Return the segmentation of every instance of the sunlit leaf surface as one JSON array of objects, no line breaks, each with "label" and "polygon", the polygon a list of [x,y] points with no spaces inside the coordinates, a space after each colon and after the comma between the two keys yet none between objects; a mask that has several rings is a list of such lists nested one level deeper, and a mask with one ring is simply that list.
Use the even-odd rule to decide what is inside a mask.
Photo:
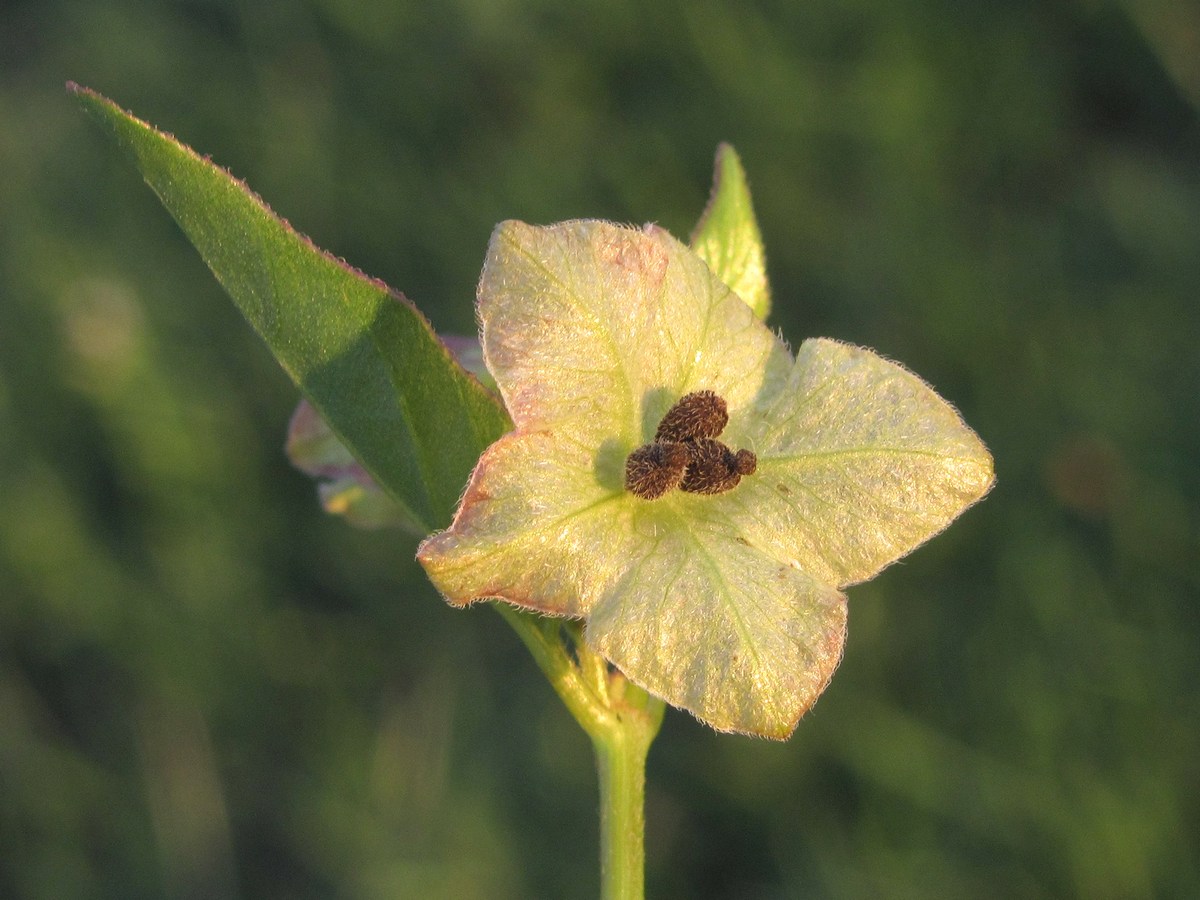
[{"label": "sunlit leaf surface", "polygon": [[765,319],[769,313],[771,300],[761,233],[754,214],[746,175],[736,151],[729,144],[720,144],[716,154],[713,189],[709,202],[691,238],[691,247],[709,266],[717,277],[723,281],[748,304],[760,319]]}]

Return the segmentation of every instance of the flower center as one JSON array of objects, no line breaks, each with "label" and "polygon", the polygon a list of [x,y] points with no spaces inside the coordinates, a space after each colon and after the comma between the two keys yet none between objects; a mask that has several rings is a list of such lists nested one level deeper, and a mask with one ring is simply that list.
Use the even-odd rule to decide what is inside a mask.
[{"label": "flower center", "polygon": [[654,441],[637,448],[627,456],[625,471],[625,488],[636,496],[649,500],[657,499],[677,487],[685,492],[710,495],[722,493],[734,488],[743,476],[753,474],[758,463],[755,454],[747,449],[732,450],[717,439],[729,420],[725,400],[711,391],[698,391],[686,395],[667,411],[657,428]]}]

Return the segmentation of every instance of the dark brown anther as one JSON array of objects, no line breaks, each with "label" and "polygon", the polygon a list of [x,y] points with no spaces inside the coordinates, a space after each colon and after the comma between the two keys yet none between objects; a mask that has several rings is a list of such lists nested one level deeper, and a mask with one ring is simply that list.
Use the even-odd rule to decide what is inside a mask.
[{"label": "dark brown anther", "polygon": [[683,478],[689,459],[688,449],[682,443],[657,441],[642,446],[631,452],[626,460],[625,473],[625,488],[636,496],[648,500],[657,499],[678,486]]},{"label": "dark brown anther", "polygon": [[728,422],[728,415],[725,401],[713,391],[704,390],[686,394],[668,410],[659,424],[655,437],[655,441],[691,441],[719,436]]},{"label": "dark brown anther", "polygon": [[[688,444],[690,458],[685,475],[680,485],[681,489],[686,492],[707,495],[720,494],[732,489],[739,483],[741,476],[739,469],[738,455],[721,442],[713,439],[702,439]],[[741,451],[749,454],[752,459],[754,455],[748,451]]]},{"label": "dark brown anther", "polygon": [[740,476],[744,476],[752,474],[756,471],[757,463],[756,455],[751,451],[747,449],[739,449],[734,455],[734,468]]},{"label": "dark brown anther", "polygon": [[677,487],[686,492],[707,495],[723,493],[736,487],[742,477],[754,473],[757,466],[756,455],[748,449],[733,450],[716,439],[728,423],[727,407],[723,398],[711,391],[696,391],[683,396],[665,415],[657,428],[655,441],[637,448],[626,457],[625,488],[642,499],[657,499]]}]

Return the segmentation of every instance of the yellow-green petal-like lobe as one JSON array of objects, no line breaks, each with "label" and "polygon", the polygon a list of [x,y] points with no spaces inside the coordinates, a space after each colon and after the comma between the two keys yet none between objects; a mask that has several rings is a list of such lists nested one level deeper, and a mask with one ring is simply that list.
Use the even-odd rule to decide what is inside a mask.
[{"label": "yellow-green petal-like lobe", "polygon": [[485,452],[474,472],[456,518],[449,529],[424,541],[417,554],[435,586],[458,606],[486,597],[501,597],[516,605],[557,615],[584,616],[617,576],[629,554],[635,552],[640,540],[629,526],[631,505],[639,501],[619,488],[606,487],[594,476],[595,453],[543,430],[508,434]]},{"label": "yellow-green petal-like lobe", "polygon": [[787,737],[824,689],[841,659],[846,625],[846,597],[792,565],[773,560],[742,540],[735,520],[717,518],[680,520],[672,528],[664,528],[593,610],[584,632],[587,642],[642,686],[718,729],[781,739]]},{"label": "yellow-green petal-like lobe", "polygon": [[612,437],[633,445],[652,440],[659,419],[684,393],[707,388],[723,396],[730,408],[748,405],[759,392],[774,390],[786,378],[790,360],[784,347],[694,253],[659,228],[634,229],[596,221],[569,222],[542,228],[511,221],[500,224],[493,236],[478,292],[484,356],[517,429],[555,428],[596,445]]},{"label": "yellow-green petal-like lobe", "polygon": [[786,387],[753,423],[745,438],[759,455],[758,472],[729,500],[749,539],[777,558],[797,561],[806,571],[828,583],[843,586],[866,580],[945,528],[951,521],[986,494],[993,482],[993,460],[978,436],[964,424],[957,412],[916,375],[869,350],[826,339],[811,339],[802,344]]}]

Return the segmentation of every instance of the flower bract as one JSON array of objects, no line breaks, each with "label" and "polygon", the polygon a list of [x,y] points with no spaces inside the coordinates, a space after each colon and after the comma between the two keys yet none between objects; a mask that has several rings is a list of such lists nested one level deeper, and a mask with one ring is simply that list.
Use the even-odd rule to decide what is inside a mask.
[{"label": "flower bract", "polygon": [[[992,482],[992,457],[955,411],[916,375],[866,349],[824,339],[806,340],[794,355],[694,253],[663,230],[581,220],[542,228],[509,221],[498,226],[490,245],[477,297],[484,356],[515,426],[480,458],[451,527],[425,540],[417,555],[436,586],[456,605],[490,597],[552,615],[584,618],[584,640],[639,685],[718,729],[785,738],[828,683],[841,657],[846,625],[845,586],[867,579],[932,536],[985,494]],[[729,415],[719,441],[757,461],[715,494],[669,489],[648,500],[625,487],[629,455],[654,442],[661,421],[683,396],[703,390],[722,399]]]}]

